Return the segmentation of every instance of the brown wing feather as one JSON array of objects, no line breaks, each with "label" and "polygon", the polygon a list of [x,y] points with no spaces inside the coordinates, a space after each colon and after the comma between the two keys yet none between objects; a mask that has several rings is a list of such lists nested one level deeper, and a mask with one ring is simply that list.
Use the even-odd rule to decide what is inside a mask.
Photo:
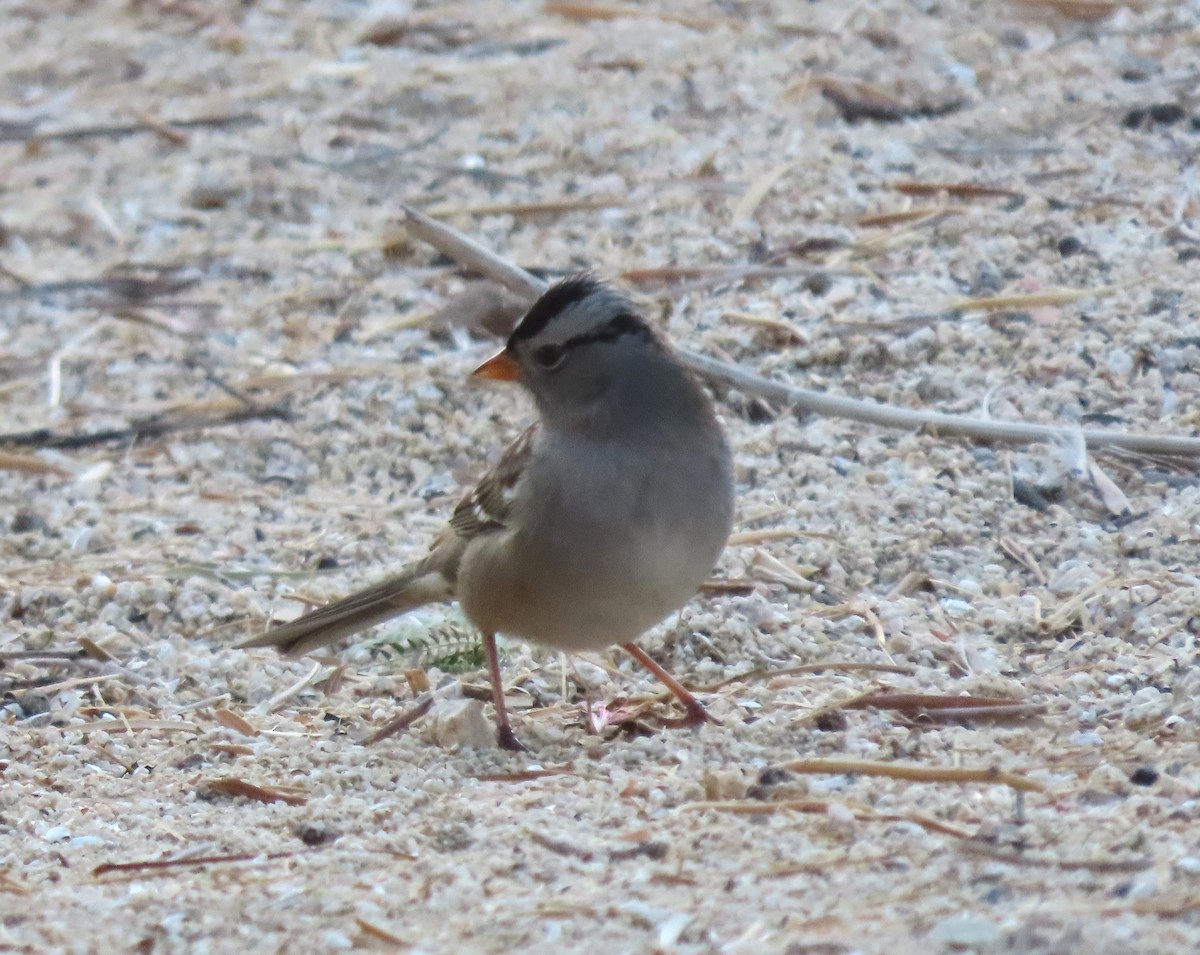
[{"label": "brown wing feather", "polygon": [[482,534],[503,530],[507,525],[516,488],[532,452],[537,426],[533,425],[526,429],[505,451],[494,466],[479,482],[474,489],[459,502],[449,522],[451,528],[462,539],[469,540]]}]

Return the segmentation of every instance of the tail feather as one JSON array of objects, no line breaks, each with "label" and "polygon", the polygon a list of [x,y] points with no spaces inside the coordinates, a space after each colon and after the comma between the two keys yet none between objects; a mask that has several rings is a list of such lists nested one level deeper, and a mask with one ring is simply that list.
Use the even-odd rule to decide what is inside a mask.
[{"label": "tail feather", "polygon": [[286,656],[300,656],[429,603],[445,601],[454,598],[454,586],[440,570],[431,570],[419,564],[414,568],[324,606],[291,622],[275,627],[238,644],[237,648],[275,647]]}]

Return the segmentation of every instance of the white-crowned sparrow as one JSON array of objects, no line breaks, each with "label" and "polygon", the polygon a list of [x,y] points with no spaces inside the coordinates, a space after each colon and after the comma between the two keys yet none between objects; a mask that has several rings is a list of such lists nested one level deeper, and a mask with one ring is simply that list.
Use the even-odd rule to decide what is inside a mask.
[{"label": "white-crowned sparrow", "polygon": [[445,531],[422,560],[386,580],[244,642],[241,647],[274,646],[291,655],[302,654],[430,602],[457,599],[468,619],[483,633],[501,746],[520,749],[506,715],[494,635],[502,633],[570,651],[620,645],[667,685],[686,707],[686,716],[671,725],[693,725],[709,719],[697,699],[631,641],[689,601],[713,568],[731,529],[733,502],[731,454],[707,397],[623,294],[587,274],[570,277],[547,290],[521,319],[502,350],[474,371],[476,377],[524,382],[535,401],[541,420],[521,434],[477,487],[458,504]]}]

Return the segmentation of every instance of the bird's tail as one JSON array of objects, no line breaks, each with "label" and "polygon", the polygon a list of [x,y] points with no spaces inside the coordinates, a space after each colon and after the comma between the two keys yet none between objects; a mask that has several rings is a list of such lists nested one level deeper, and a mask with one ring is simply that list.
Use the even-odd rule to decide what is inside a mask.
[{"label": "bird's tail", "polygon": [[275,647],[286,656],[298,656],[366,629],[426,604],[453,599],[454,585],[439,569],[432,569],[423,562],[377,584],[339,599],[293,621],[273,628],[236,645],[240,648]]}]

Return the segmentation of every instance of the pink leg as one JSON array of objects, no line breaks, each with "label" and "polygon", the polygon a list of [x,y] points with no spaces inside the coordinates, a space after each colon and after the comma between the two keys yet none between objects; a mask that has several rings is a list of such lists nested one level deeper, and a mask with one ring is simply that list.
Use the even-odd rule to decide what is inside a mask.
[{"label": "pink leg", "polygon": [[720,725],[720,721],[708,714],[703,706],[684,686],[640,648],[632,643],[625,643],[620,646],[665,685],[680,701],[685,706],[686,716],[681,719],[666,721],[669,727],[687,727],[696,726],[708,722]]},{"label": "pink leg", "polygon": [[505,701],[495,636],[491,633],[487,633],[482,636],[492,690],[493,701],[496,712],[496,720],[498,729],[497,738],[500,747],[512,751],[525,751],[526,747],[517,739],[510,725]]}]

